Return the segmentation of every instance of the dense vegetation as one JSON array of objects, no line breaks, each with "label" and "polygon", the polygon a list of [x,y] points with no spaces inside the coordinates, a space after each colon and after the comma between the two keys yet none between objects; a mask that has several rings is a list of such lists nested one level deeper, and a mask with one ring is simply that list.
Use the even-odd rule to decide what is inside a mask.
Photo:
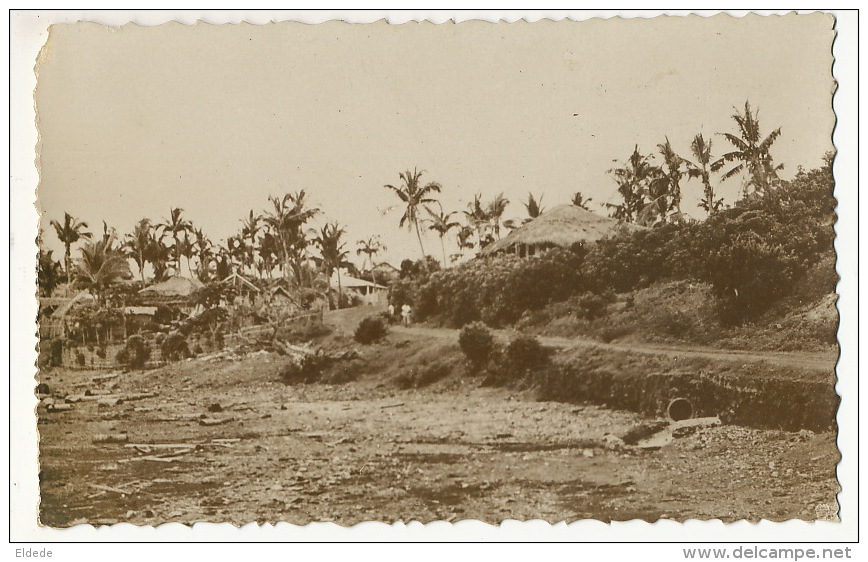
[{"label": "dense vegetation", "polygon": [[[396,300],[407,299],[413,304],[417,319],[433,318],[453,327],[480,320],[493,327],[514,323],[525,313],[581,294],[589,318],[598,313],[613,290],[621,293],[643,288],[659,281],[686,280],[709,283],[713,288],[722,322],[729,324],[748,322],[790,291],[812,266],[824,258],[834,258],[834,185],[830,159],[819,170],[800,171],[794,179],[764,193],[742,199],[732,207],[715,212],[704,221],[663,222],[652,228],[601,241],[588,248],[554,249],[530,260],[508,255],[477,259],[450,269],[405,276],[392,290]],[[813,288],[815,298],[834,291],[835,275],[833,270]]]}]

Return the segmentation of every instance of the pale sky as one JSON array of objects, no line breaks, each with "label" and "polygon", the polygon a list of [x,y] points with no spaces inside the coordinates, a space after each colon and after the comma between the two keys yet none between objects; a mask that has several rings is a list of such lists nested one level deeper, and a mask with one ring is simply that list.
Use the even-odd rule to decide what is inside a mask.
[{"label": "pale sky", "polygon": [[[668,136],[677,152],[689,158],[689,143],[698,131],[713,139],[714,156],[730,149],[718,132],[734,130],[730,115],[748,99],[758,109],[764,135],[780,125],[783,133],[771,151],[789,179],[799,165],[815,168],[832,145],[832,16],[675,17],[499,24],[468,22],[457,24],[361,24],[181,25],[105,27],[88,23],[54,26],[38,67],[37,110],[41,138],[39,203],[46,219],[62,219],[64,211],[88,222],[96,233],[104,220],[124,234],[143,216],[161,222],[175,206],[215,241],[236,233],[247,210],[263,211],[269,196],[304,189],[324,213],[316,224],[333,219],[346,226],[353,259],[357,240],[379,233],[389,250],[382,258],[397,265],[402,258],[420,255],[415,234],[397,228],[401,210],[382,213],[399,202],[383,185],[399,182],[398,173],[413,166],[426,171],[422,180],[441,182],[445,210],[464,210],[476,191],[487,201],[502,191],[511,202],[503,218],[522,217],[527,193],[542,194],[545,208],[567,202],[576,190],[598,203],[617,202],[615,184],[606,171],[629,156],[635,143],[647,154]],[[693,213],[702,186],[693,181],[686,183],[684,209]],[[741,184],[733,178],[722,187],[730,204]],[[439,242],[433,234],[425,239],[427,253],[440,256]],[[45,240],[60,257],[63,248],[47,227]]]}]

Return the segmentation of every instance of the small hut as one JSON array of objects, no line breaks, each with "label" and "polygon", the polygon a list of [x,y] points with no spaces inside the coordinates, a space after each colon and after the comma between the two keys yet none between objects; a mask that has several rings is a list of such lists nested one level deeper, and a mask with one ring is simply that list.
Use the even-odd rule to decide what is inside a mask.
[{"label": "small hut", "polygon": [[235,272],[223,280],[221,284],[226,285],[230,285],[236,289],[238,296],[235,304],[240,304],[244,301],[250,305],[256,304],[258,298],[262,293],[261,289],[248,279],[239,273]]},{"label": "small hut", "polygon": [[334,291],[342,290],[344,294],[358,297],[364,303],[371,306],[380,304],[385,302],[388,288],[379,284],[345,275],[340,276],[340,286],[336,275],[330,281],[330,289]]},{"label": "small hut", "polygon": [[176,276],[167,280],[147,287],[139,291],[139,295],[159,298],[174,299],[188,297],[196,291],[204,286],[200,281],[180,276]]},{"label": "small hut", "polygon": [[278,285],[271,288],[268,292],[266,302],[266,307],[269,309],[274,309],[282,311],[299,310],[301,307],[297,299],[285,288],[281,285]]},{"label": "small hut", "polygon": [[493,255],[499,253],[512,253],[524,257],[532,256],[542,251],[556,247],[568,248],[577,243],[587,244],[622,233],[643,229],[643,227],[630,223],[624,223],[615,219],[601,216],[577,206],[568,204],[558,206],[545,213],[487,246],[481,251],[481,255]]},{"label": "small hut", "polygon": [[64,336],[67,328],[66,322],[66,318],[71,309],[78,304],[93,303],[96,299],[86,290],[81,290],[72,297],[63,298],[59,297],[41,299],[41,304],[51,311],[39,320],[40,337],[47,338],[55,338]]},{"label": "small hut", "polygon": [[373,280],[377,283],[389,284],[397,280],[400,276],[400,270],[387,262],[382,262],[372,267],[369,272]]}]

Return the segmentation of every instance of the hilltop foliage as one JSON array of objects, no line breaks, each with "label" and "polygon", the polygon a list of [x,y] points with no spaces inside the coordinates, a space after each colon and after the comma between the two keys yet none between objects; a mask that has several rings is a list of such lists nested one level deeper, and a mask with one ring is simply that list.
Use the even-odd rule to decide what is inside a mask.
[{"label": "hilltop foliage", "polygon": [[[480,258],[449,269],[407,276],[393,287],[393,294],[412,304],[418,320],[430,318],[455,327],[479,320],[496,327],[515,323],[525,313],[582,294],[593,310],[594,295],[610,301],[610,291],[622,293],[640,289],[659,281],[689,280],[708,283],[712,286],[721,320],[729,325],[748,322],[791,291],[813,264],[834,255],[834,185],[830,158],[823,167],[808,172],[800,170],[796,177],[771,191],[743,199],[731,208],[719,211],[702,222],[662,223],[653,228],[600,241],[589,248],[554,249],[528,260],[509,255]],[[821,287],[817,290],[825,294],[831,287]]]}]

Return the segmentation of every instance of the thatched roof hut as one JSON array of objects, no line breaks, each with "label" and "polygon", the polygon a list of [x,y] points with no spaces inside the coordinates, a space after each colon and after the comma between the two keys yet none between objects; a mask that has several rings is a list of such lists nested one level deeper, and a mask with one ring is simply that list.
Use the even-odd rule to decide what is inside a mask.
[{"label": "thatched roof hut", "polygon": [[604,238],[644,228],[631,223],[624,223],[614,219],[598,215],[575,205],[564,204],[556,207],[510,233],[505,237],[485,247],[482,251],[481,255],[490,255],[501,252],[517,253],[522,256],[532,255],[541,250],[556,247],[569,247],[577,243],[592,243]]},{"label": "thatched roof hut", "polygon": [[180,276],[175,276],[165,281],[152,285],[141,290],[139,294],[157,297],[186,297],[204,286],[200,281]]},{"label": "thatched roof hut", "polygon": [[260,288],[258,287],[252,282],[242,275],[236,272],[221,281],[222,284],[230,284],[235,287],[245,291],[251,291],[257,294],[261,292]]}]

